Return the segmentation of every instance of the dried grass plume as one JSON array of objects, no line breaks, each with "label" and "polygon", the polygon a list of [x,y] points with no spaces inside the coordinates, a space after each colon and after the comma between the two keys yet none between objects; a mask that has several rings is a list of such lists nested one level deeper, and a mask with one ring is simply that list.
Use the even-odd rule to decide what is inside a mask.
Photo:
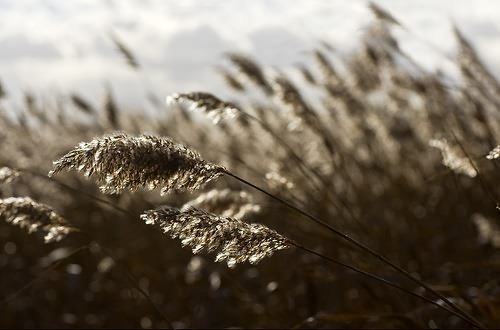
[{"label": "dried grass plume", "polygon": [[239,219],[242,219],[249,215],[252,215],[260,211],[260,206],[254,203],[252,195],[244,191],[236,191],[229,189],[218,190],[220,189],[214,189],[207,192],[202,193],[195,199],[190,201],[183,206],[183,208],[192,207],[200,208],[213,213],[226,217],[231,217]]},{"label": "dried grass plume", "polygon": [[166,97],[166,101],[167,105],[180,102],[187,102],[191,105],[190,110],[199,110],[206,113],[213,122],[215,124],[219,123],[222,119],[234,118],[240,113],[239,109],[234,104],[227,102],[221,100],[212,94],[203,92],[192,92],[188,93],[176,93]]},{"label": "dried grass plume", "polygon": [[150,190],[160,187],[162,194],[172,190],[181,191],[198,189],[206,183],[216,178],[226,171],[224,167],[210,163],[202,159],[198,153],[182,145],[176,143],[169,138],[146,135],[136,137],[122,133],[95,139],[90,142],[82,142],[74,149],[58,160],[54,162],[54,169],[48,174],[51,176],[59,172],[72,169],[82,172],[88,177],[94,175],[101,184],[101,191],[105,193],[119,193],[125,190],[135,191],[140,188],[145,188]]},{"label": "dried grass plume", "polygon": [[499,158],[500,158],[500,145],[490,151],[486,157],[487,159],[492,160]]},{"label": "dried grass plume", "polygon": [[3,183],[9,183],[17,179],[17,176],[18,178],[20,174],[19,172],[8,167],[3,167],[1,168],[0,169],[0,184]]},{"label": "dried grass plume", "polygon": [[44,239],[45,243],[57,242],[64,238],[68,234],[78,230],[69,226],[67,222],[50,207],[44,204],[38,203],[27,197],[9,197],[11,198],[0,199],[0,218],[7,222],[25,229],[30,233],[36,232],[40,232],[44,233]]},{"label": "dried grass plume", "polygon": [[146,211],[141,217],[147,224],[158,225],[162,230],[173,238],[179,238],[184,246],[189,246],[195,254],[205,250],[209,252],[218,252],[215,261],[226,260],[228,267],[233,267],[239,263],[248,262],[255,264],[264,258],[271,256],[274,252],[290,247],[289,240],[272,230],[260,224],[249,224],[233,218],[218,216],[190,206],[185,207],[181,210],[165,206],[159,209]]},{"label": "dried grass plume", "polygon": [[439,149],[441,152],[443,160],[442,161],[443,165],[449,168],[455,172],[466,175],[470,177],[474,177],[478,174],[475,169],[471,164],[468,158],[460,155],[458,150],[456,150],[449,145],[446,139],[434,139],[429,142],[429,146]]},{"label": "dried grass plume", "polygon": [[492,219],[484,216],[480,214],[473,214],[472,220],[476,227],[478,234],[478,241],[482,244],[490,244],[496,248],[500,248],[500,229],[497,223]]}]

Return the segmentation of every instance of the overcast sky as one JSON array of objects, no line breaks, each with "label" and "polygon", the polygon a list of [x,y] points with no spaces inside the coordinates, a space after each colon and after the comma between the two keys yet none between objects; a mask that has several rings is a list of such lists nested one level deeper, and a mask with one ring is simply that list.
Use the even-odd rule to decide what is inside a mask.
[{"label": "overcast sky", "polygon": [[[365,28],[373,18],[365,1],[329,0],[174,0],[0,0],[0,79],[10,94],[16,96],[22,90],[33,90],[40,94],[47,93],[76,91],[90,99],[102,94],[104,83],[110,83],[122,102],[133,105],[139,103],[146,90],[152,90],[160,96],[177,91],[199,90],[218,91],[223,83],[214,68],[224,63],[223,52],[240,51],[253,55],[262,63],[270,66],[291,67],[294,63],[307,60],[310,55],[309,50],[318,45],[319,40],[327,40],[341,52],[346,52],[354,46]],[[480,0],[420,0],[416,1],[376,0],[407,26],[412,33],[396,31],[404,47],[424,65],[431,68],[445,66],[445,61],[428,43],[449,54],[453,53],[455,43],[451,30],[452,23],[456,24],[478,49],[483,59],[499,77],[500,69],[500,1]],[[137,56],[144,69],[140,72],[129,69],[109,38],[111,32],[115,33]]]}]

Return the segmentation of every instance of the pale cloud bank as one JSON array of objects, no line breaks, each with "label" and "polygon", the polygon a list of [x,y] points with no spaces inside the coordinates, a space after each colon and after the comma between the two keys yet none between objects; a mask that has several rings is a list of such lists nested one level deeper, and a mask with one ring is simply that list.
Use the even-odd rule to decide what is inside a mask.
[{"label": "pale cloud bank", "polygon": [[[41,93],[56,90],[64,92],[76,90],[89,97],[101,93],[104,83],[110,82],[123,102],[139,104],[149,88],[160,95],[176,91],[199,89],[213,91],[222,89],[222,82],[213,68],[222,63],[224,53],[230,51],[243,51],[254,56],[264,65],[286,67],[306,59],[311,48],[318,45],[319,40],[327,40],[342,52],[346,52],[354,46],[368,23],[373,19],[365,1],[317,0],[254,0],[250,1],[230,0],[167,1],[163,0],[75,0],[71,1],[49,0],[0,0],[0,77],[13,96],[21,90],[33,89]],[[380,0],[376,3],[386,8],[405,24],[412,33],[396,31],[403,47],[429,69],[445,66],[446,60],[428,44],[434,45],[446,54],[452,54],[455,43],[451,30],[452,23],[457,25],[478,49],[485,62],[498,74],[500,70],[500,1],[441,0],[400,1],[394,0]],[[126,66],[108,36],[114,32],[135,52],[144,68],[143,72],[135,72]]]}]

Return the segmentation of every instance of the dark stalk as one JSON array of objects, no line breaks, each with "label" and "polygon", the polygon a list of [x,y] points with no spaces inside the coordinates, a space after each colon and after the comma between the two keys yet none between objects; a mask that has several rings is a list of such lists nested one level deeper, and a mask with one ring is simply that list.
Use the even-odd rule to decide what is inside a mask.
[{"label": "dark stalk", "polygon": [[[243,115],[257,123],[277,141],[299,165],[299,168],[303,175],[309,179],[314,186],[314,188],[319,192],[323,191],[316,181],[315,178],[321,182],[325,188],[329,187],[330,185],[322,175],[315,170],[308,167],[305,163],[302,158],[298,156],[290,146],[277,134],[267,124],[256,117],[240,109],[238,109]],[[342,198],[338,198],[344,210],[348,212],[352,219],[356,220],[357,223],[362,227],[361,221],[352,211],[348,206],[346,202]],[[327,193],[328,199],[336,209],[340,211],[342,209],[333,199],[330,193],[330,189],[327,189]]]},{"label": "dark stalk", "polygon": [[225,174],[257,190],[302,215],[319,225],[327,229],[336,235],[345,240],[389,266],[436,296],[442,300],[453,309],[474,323],[477,328],[485,328],[480,322],[459,307],[454,304],[447,298],[408,272],[368,246],[344,233],[304,210],[283,199],[276,196],[244,179],[237,176],[226,170]]},{"label": "dark stalk", "polygon": [[450,131],[454,139],[459,146],[461,150],[464,154],[468,160],[468,161],[473,168],[476,172],[477,173],[477,177],[482,188],[486,193],[488,196],[495,204],[497,208],[500,206],[499,200],[496,194],[494,189],[486,182],[488,181],[483,180],[482,173],[480,173],[479,169],[473,161],[471,157],[464,146],[460,141],[457,136],[451,128],[450,127]]},{"label": "dark stalk", "polygon": [[41,274],[40,274],[35,278],[11,294],[7,297],[0,301],[0,305],[7,304],[18,297],[22,293],[34,285],[37,281],[41,280],[44,275],[57,268],[65,261],[78,254],[83,251],[88,250],[89,246],[87,245],[77,248],[63,258],[56,261],[49,266],[42,270]]},{"label": "dark stalk", "polygon": [[171,323],[166,316],[157,305],[153,300],[148,292],[141,288],[139,284],[139,280],[124,266],[120,262],[109,249],[100,246],[103,251],[100,253],[106,256],[106,255],[112,258],[116,264],[120,267],[123,273],[126,280],[146,299],[153,308],[160,318],[165,321],[168,329],[172,329]]},{"label": "dark stalk", "polygon": [[376,281],[381,282],[387,285],[419,299],[423,300],[456,316],[470,325],[474,327],[478,327],[476,324],[461,314],[442,305],[424,296],[409,290],[397,284],[382,277],[362,270],[358,268],[344,263],[303,246],[293,241],[289,241],[289,243],[297,248],[302,250],[310,254],[314,255],[323,259],[333,264],[341,266],[364,276]]},{"label": "dark stalk", "polygon": [[53,183],[68,191],[81,195],[100,203],[105,204],[115,210],[124,214],[128,214],[128,211],[118,206],[107,200],[103,199],[79,189],[70,186],[52,177],[27,169],[11,167],[14,170],[34,176],[45,180]]}]

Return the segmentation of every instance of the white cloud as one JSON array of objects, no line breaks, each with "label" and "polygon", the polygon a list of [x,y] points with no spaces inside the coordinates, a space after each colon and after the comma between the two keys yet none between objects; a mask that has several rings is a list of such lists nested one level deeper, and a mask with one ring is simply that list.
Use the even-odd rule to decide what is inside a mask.
[{"label": "white cloud", "polygon": [[[323,0],[254,0],[250,1],[232,0],[74,0],[70,1],[50,0],[0,0],[0,78],[9,89],[33,88],[42,90],[56,86],[64,90],[98,90],[104,81],[117,85],[128,100],[143,92],[143,88],[151,88],[158,92],[193,89],[212,90],[220,85],[220,79],[215,76],[214,66],[221,61],[220,54],[228,50],[243,50],[256,56],[260,62],[269,65],[289,65],[309,55],[304,51],[319,40],[328,40],[342,52],[354,46],[372,18],[365,1]],[[456,23],[478,49],[481,56],[496,72],[500,72],[499,53],[500,21],[498,17],[500,1],[476,0],[424,0],[414,1],[378,0],[379,4],[394,14],[412,32],[398,31],[403,47],[426,67],[449,66],[440,52],[451,54],[455,43],[451,30],[452,22]],[[145,72],[137,74],[129,69],[116,51],[109,37],[110,31],[118,34],[145,66]]]}]

